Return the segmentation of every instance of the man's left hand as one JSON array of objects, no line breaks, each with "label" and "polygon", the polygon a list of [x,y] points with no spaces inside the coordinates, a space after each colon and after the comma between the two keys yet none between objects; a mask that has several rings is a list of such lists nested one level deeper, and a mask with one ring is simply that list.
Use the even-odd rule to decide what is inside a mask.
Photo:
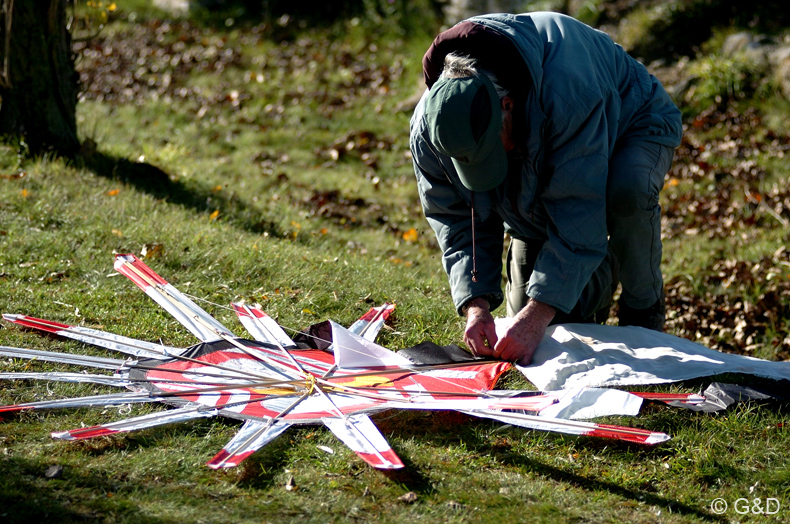
[{"label": "man's left hand", "polygon": [[513,322],[505,331],[504,335],[498,340],[494,347],[493,356],[509,362],[516,362],[522,365],[528,365],[531,361],[534,354],[545,333],[546,329],[556,313],[553,307],[535,300],[530,300],[527,305],[514,317]]}]

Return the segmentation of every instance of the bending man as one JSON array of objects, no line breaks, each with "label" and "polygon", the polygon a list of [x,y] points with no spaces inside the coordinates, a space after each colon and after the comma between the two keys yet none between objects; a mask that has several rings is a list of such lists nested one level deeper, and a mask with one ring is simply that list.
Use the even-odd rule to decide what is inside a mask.
[{"label": "bending man", "polygon": [[[605,321],[617,283],[621,283],[619,323],[662,330],[664,321],[663,281],[660,269],[661,255],[659,192],[682,134],[681,115],[658,80],[605,34],[557,12],[518,15],[497,14],[471,18],[438,35],[422,60],[428,89],[411,117],[411,147],[423,211],[441,246],[455,306],[467,319],[464,340],[474,353],[528,364],[547,327],[551,323]],[[507,311],[513,322],[501,338],[497,337],[490,311],[501,305],[502,241],[505,232],[511,237],[507,255]]]}]

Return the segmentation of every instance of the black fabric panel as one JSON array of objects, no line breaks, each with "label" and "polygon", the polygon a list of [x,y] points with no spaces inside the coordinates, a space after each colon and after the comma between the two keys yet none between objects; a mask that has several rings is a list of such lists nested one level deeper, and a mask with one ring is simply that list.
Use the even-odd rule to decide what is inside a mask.
[{"label": "black fabric panel", "polygon": [[330,321],[324,321],[310,326],[293,337],[294,341],[300,349],[317,349],[323,351],[327,350],[332,343],[332,333]]},{"label": "black fabric panel", "polygon": [[494,359],[488,358],[478,358],[465,351],[457,345],[440,346],[432,342],[426,341],[414,346],[397,351],[397,354],[404,357],[417,364],[433,365],[457,362],[471,362],[488,361]]}]

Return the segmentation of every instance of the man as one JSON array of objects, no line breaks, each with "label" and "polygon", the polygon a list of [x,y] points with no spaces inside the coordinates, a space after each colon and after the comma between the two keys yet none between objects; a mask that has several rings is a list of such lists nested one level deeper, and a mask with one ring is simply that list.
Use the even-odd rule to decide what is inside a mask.
[{"label": "man", "polygon": [[[562,14],[533,13],[520,15],[499,14],[473,17],[438,35],[422,60],[428,89],[411,117],[411,147],[423,211],[441,246],[455,306],[467,319],[464,340],[474,353],[527,364],[550,323],[605,321],[618,280],[622,284],[619,323],[663,330],[664,303],[661,256],[659,192],[682,134],[681,114],[658,81],[605,34]],[[507,258],[507,308],[513,324],[498,339],[490,311],[501,305],[502,238],[505,232],[511,237]]]}]

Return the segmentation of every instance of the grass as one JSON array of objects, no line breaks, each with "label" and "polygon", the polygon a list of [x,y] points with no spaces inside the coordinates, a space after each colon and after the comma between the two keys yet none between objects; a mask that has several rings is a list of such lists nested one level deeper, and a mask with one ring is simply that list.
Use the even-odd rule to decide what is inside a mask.
[{"label": "grass", "polygon": [[[98,98],[96,85],[79,105],[80,132],[97,146],[78,160],[19,158],[13,145],[0,148],[0,310],[23,313],[179,346],[195,342],[188,333],[126,279],[111,271],[114,253],[156,253],[145,262],[236,332],[244,331],[224,305],[239,298],[259,303],[284,326],[299,329],[328,318],[347,325],[372,305],[391,300],[398,304],[392,330],[383,330],[380,343],[396,350],[428,339],[440,344],[458,343],[463,327],[451,304],[437,246],[421,214],[408,153],[408,111],[398,110],[417,90],[421,53],[431,40],[427,33],[373,32],[372,22],[361,19],[304,34],[291,27],[281,41],[259,37],[241,24],[221,30],[187,26],[187,49],[199,58],[219,41],[233,53],[224,72],[173,67],[171,85],[162,87],[162,71],[141,73],[152,88],[120,102]],[[0,520],[123,523],[231,522],[757,522],[786,520],[790,485],[786,405],[749,403],[720,414],[702,414],[651,404],[637,417],[603,421],[667,432],[674,438],[665,445],[649,448],[522,430],[453,413],[382,413],[375,420],[407,467],[393,474],[372,470],[321,427],[294,428],[234,470],[210,471],[202,465],[238,431],[238,422],[208,419],[75,443],[51,440],[48,432],[121,419],[118,408],[23,413],[0,423]],[[774,255],[787,236],[778,220],[740,203],[746,188],[766,195],[788,175],[772,148],[756,155],[766,174],[720,201],[731,204],[732,225],[724,228],[725,219],[703,222],[704,215],[678,211],[679,230],[667,229],[664,266],[668,284],[690,302],[690,316],[708,316],[707,305],[747,300],[755,309],[767,292],[783,293],[786,255]],[[741,173],[740,159],[724,146],[732,137],[732,120],[687,132],[694,146],[708,147],[711,170],[700,175],[691,149],[679,151],[674,185],[665,191],[665,209],[693,194],[702,210],[719,193],[715,172]],[[99,386],[5,380],[0,385],[2,404],[106,392]],[[157,27],[140,6],[134,24],[124,17],[122,4],[98,40],[103,46],[120,37],[136,50],[140,34],[156,34]],[[0,330],[1,345],[104,355],[101,350],[4,326]],[[782,359],[787,326],[781,312],[770,329],[731,305],[728,314],[755,322],[752,344]],[[712,513],[713,499],[780,499],[783,508],[773,516]],[[67,370],[62,366],[3,358],[0,371]],[[762,264],[754,279],[728,283],[727,260],[750,268]],[[762,126],[785,139],[784,120],[768,109]],[[732,330],[710,340],[727,348],[742,349]],[[531,387],[518,373],[504,376],[503,387]],[[708,380],[663,387],[671,391],[697,391]],[[130,414],[142,414],[160,407],[134,406]],[[52,479],[45,472],[55,464],[64,469]],[[677,322],[669,328],[693,339]],[[417,495],[413,503],[400,499],[410,491]]]}]

